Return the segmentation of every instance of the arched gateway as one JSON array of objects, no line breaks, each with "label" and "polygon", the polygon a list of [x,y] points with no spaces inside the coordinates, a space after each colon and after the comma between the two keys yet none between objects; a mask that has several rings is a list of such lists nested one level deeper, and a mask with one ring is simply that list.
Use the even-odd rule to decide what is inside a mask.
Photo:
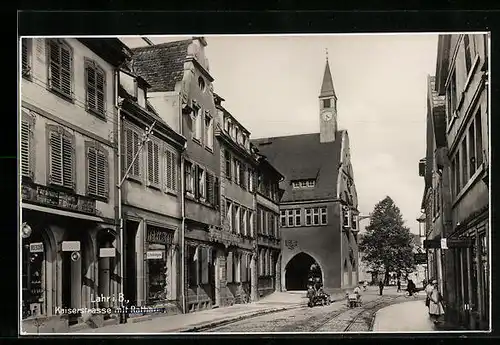
[{"label": "arched gateway", "polygon": [[322,273],[321,269],[319,265],[314,258],[307,254],[303,252],[296,255],[290,260],[286,266],[285,271],[285,287],[287,291],[300,290],[306,290],[307,288],[308,281],[310,277],[322,279]]}]

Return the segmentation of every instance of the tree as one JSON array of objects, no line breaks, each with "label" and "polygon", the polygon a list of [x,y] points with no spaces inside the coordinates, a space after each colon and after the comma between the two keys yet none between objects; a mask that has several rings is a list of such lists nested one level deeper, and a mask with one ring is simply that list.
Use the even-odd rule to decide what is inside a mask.
[{"label": "tree", "polygon": [[388,284],[390,272],[397,272],[399,276],[402,272],[407,274],[413,271],[415,267],[412,249],[412,239],[409,228],[405,227],[404,223],[400,210],[389,196],[387,196],[375,205],[373,212],[371,213],[370,224],[366,228],[366,232],[360,242],[359,247],[363,254],[363,260],[370,265],[373,270],[385,270],[385,284]]}]

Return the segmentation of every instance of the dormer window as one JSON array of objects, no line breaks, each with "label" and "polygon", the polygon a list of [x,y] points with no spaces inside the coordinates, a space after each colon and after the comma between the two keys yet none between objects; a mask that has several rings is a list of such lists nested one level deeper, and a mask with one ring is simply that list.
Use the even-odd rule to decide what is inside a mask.
[{"label": "dormer window", "polygon": [[142,108],[146,108],[146,93],[145,89],[138,86],[137,89],[137,102]]},{"label": "dormer window", "polygon": [[292,188],[295,189],[303,189],[315,187],[315,180],[313,179],[308,179],[306,180],[298,180],[292,181]]}]

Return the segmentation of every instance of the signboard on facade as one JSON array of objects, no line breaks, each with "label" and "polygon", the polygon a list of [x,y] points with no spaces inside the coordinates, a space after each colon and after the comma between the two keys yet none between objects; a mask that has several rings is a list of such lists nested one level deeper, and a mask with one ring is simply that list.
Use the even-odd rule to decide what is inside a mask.
[{"label": "signboard on facade", "polygon": [[116,255],[116,249],[114,248],[100,248],[99,255],[99,257],[103,258],[104,257],[115,257]]},{"label": "signboard on facade", "polygon": [[148,225],[147,236],[147,242],[152,243],[167,244],[171,244],[173,241],[173,234],[169,232],[153,228],[149,226]]},{"label": "signboard on facade", "polygon": [[30,252],[33,253],[40,253],[44,251],[44,246],[42,242],[38,242],[34,243],[30,243]]},{"label": "signboard on facade", "polygon": [[424,240],[424,248],[427,249],[441,249],[458,248],[462,248],[471,247],[472,245],[472,240],[468,239],[440,239],[438,240]]},{"label": "signboard on facade", "polygon": [[441,249],[448,249],[447,243],[447,239],[446,238],[442,238],[444,239],[441,239]]},{"label": "signboard on facade", "polygon": [[148,260],[153,259],[163,259],[163,251],[149,251],[146,253],[146,257]]},{"label": "signboard on facade", "polygon": [[80,241],[63,241],[62,244],[62,251],[80,251]]},{"label": "signboard on facade", "polygon": [[415,253],[414,255],[414,259],[416,264],[426,264],[427,262],[427,254],[425,253]]}]

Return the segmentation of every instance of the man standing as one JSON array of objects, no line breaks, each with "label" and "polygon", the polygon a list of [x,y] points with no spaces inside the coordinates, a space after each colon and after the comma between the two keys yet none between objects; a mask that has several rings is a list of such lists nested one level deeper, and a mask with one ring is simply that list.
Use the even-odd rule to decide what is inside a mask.
[{"label": "man standing", "polygon": [[[430,302],[430,297],[434,287],[433,286],[433,282],[436,280],[430,279],[429,282],[425,288],[426,297],[426,301],[425,303],[428,308],[429,308]],[[429,311],[429,316],[430,314],[430,309]]]},{"label": "man standing", "polygon": [[383,294],[383,290],[384,286],[383,280],[380,280],[379,283],[379,295],[382,295]]},{"label": "man standing", "polygon": [[400,292],[401,290],[401,282],[399,277],[397,280],[397,292]]}]

